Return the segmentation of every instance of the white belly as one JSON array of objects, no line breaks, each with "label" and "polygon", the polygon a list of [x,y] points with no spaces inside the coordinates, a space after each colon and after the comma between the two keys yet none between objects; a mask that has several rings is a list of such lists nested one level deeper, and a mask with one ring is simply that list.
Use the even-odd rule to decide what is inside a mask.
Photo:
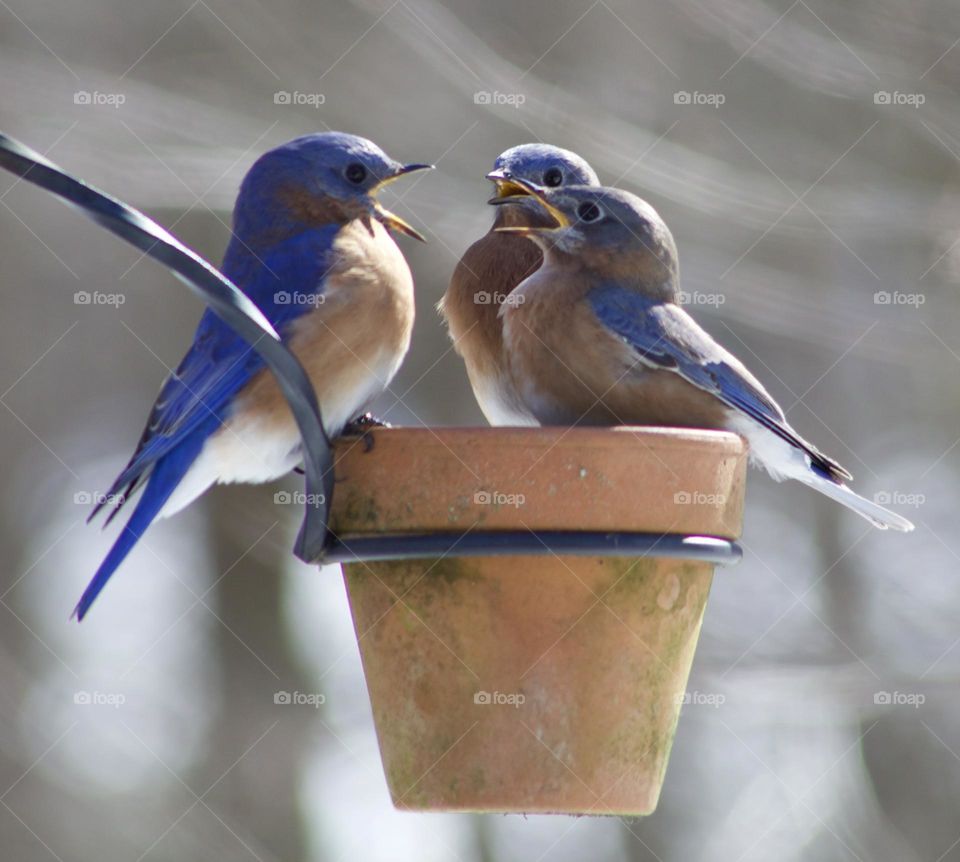
[{"label": "white belly", "polygon": [[505,391],[501,382],[495,378],[486,377],[482,379],[471,379],[471,383],[476,400],[488,422],[493,426],[536,426],[540,424],[531,413],[524,410],[511,399]]},{"label": "white belly", "polygon": [[[209,437],[197,458],[160,512],[158,517],[168,517],[191,503],[215,483],[244,483],[257,484],[272,481],[288,473],[302,461],[300,433],[291,415],[289,421],[279,422],[273,417],[263,419],[244,402],[241,394],[237,407],[221,429]],[[403,357],[383,351],[369,367],[359,363],[351,369],[354,373],[340,375],[320,400],[324,426],[331,439],[339,435],[347,423],[358,416],[382,393],[397,371]]]}]

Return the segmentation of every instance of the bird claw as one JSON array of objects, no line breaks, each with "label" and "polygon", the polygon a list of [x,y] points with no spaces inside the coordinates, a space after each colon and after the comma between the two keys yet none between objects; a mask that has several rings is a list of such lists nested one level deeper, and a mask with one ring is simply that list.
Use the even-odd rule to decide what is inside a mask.
[{"label": "bird claw", "polygon": [[342,433],[345,436],[359,436],[373,428],[388,428],[392,427],[389,423],[379,418],[368,412],[354,419],[345,426]]},{"label": "bird claw", "polygon": [[368,412],[356,418],[345,426],[342,433],[343,436],[360,436],[363,442],[365,452],[369,452],[373,449],[375,441],[370,431],[375,428],[388,428],[392,427],[389,423],[379,418]]}]

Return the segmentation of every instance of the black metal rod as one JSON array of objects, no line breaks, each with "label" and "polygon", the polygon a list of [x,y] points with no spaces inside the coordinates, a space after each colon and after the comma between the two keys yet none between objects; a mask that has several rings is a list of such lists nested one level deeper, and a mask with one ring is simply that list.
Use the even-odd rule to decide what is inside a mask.
[{"label": "black metal rod", "polygon": [[324,562],[340,563],[418,559],[527,555],[655,557],[703,561],[721,565],[735,564],[742,558],[742,550],[737,543],[718,537],[671,534],[555,530],[506,532],[474,530],[468,533],[390,534],[352,538],[332,538],[324,555]]}]

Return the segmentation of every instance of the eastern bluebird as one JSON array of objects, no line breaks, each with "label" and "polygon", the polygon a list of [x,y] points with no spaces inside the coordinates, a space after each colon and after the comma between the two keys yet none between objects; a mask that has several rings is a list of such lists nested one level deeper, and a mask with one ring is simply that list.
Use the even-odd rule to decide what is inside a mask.
[{"label": "eastern bluebird", "polygon": [[[654,209],[635,195],[613,188],[574,187],[547,189],[516,179],[519,185],[555,219],[553,227],[532,220],[499,228],[501,232],[532,239],[544,253],[543,266],[514,290],[519,301],[502,306],[504,344],[515,388],[529,412],[542,424],[640,424],[721,429],[736,432],[748,440],[751,460],[777,480],[795,479],[845,505],[881,529],[913,530],[911,522],[854,493],[846,484],[852,475],[802,438],[787,422],[782,410],[743,364],[715,341],[678,304],[678,257],[672,234]],[[522,220],[531,209],[511,207]]]},{"label": "eastern bluebird", "polygon": [[[388,386],[408,350],[414,317],[413,281],[407,262],[387,230],[391,228],[423,240],[418,232],[375,200],[380,188],[404,175],[433,167],[421,164],[401,165],[367,139],[338,132],[302,136],[262,155],[243,179],[234,210],[232,233],[221,271],[251,299],[302,363],[316,392],[327,436],[334,437]],[[209,309],[202,317],[190,349],[161,389],[135,453],[104,498],[125,500],[145,485],[133,514],[80,599],[75,612],[81,620],[105,584],[155,518],[171,515],[189,504],[216,482],[268,482],[292,470],[301,459],[299,432],[282,393],[257,352]]]},{"label": "eastern bluebird", "polygon": [[[447,291],[438,307],[446,321],[457,352],[463,357],[474,394],[487,420],[493,425],[536,425],[537,421],[522,404],[512,387],[504,359],[499,311],[513,289],[541,265],[542,255],[537,247],[519,237],[497,232],[498,228],[518,223],[513,212],[524,204],[518,196],[526,194],[522,187],[510,179],[516,177],[547,187],[570,185],[599,185],[599,180],[589,164],[573,152],[545,144],[524,144],[507,150],[499,156],[487,178],[495,183],[497,197],[517,202],[517,206],[499,207],[492,227],[486,234],[467,249],[454,271]],[[531,201],[525,217],[532,224],[550,224],[553,220],[543,209]]]}]

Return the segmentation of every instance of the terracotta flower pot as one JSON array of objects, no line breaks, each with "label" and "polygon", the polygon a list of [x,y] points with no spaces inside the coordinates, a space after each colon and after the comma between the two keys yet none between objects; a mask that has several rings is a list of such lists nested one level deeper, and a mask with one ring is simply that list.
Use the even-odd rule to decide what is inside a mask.
[{"label": "terracotta flower pot", "polygon": [[[746,452],[741,438],[725,433],[669,429],[442,429],[376,429],[370,447],[354,437],[338,442],[332,528],[346,550],[368,541],[414,541],[405,553],[418,554],[415,536],[439,535],[448,542],[447,555],[344,564],[345,577],[388,783],[395,806],[405,809],[637,815],[655,810],[717,558],[708,549],[730,549],[741,525]],[[538,536],[612,540],[609,534],[646,534],[652,549],[645,555],[582,555],[585,549],[561,543],[561,555],[542,547],[539,555],[510,555],[512,538],[529,539]],[[472,548],[498,547],[499,556],[463,556],[457,539]],[[677,536],[709,536],[727,541],[684,542]]]}]

